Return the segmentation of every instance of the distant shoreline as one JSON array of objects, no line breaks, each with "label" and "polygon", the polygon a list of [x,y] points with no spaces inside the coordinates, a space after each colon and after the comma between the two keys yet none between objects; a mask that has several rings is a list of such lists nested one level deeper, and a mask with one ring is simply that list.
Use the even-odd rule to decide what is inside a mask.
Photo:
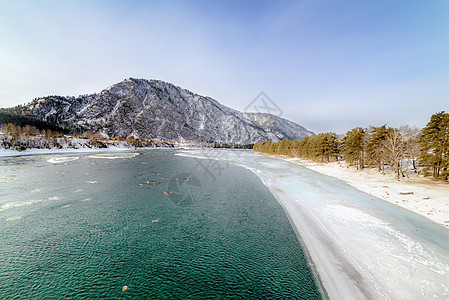
[{"label": "distant shoreline", "polygon": [[39,155],[62,154],[72,154],[76,153],[77,154],[85,153],[108,152],[131,151],[136,151],[136,149],[128,148],[99,148],[89,149],[86,148],[82,149],[29,149],[22,151],[13,150],[5,149],[0,149],[0,157],[15,157],[24,156]]},{"label": "distant shoreline", "polygon": [[[40,155],[63,154],[79,154],[86,153],[109,152],[134,151],[145,150],[178,150],[187,149],[191,150],[200,149],[203,147],[175,147],[139,147],[135,148],[131,147],[119,147],[97,148],[73,148],[59,149],[55,148],[49,149],[41,149],[33,148],[22,151],[6,149],[0,148],[0,158],[5,157],[16,157],[23,156]],[[227,148],[212,148],[217,150],[224,149],[229,149]],[[240,149],[236,148],[235,150],[248,150],[246,149]]]}]

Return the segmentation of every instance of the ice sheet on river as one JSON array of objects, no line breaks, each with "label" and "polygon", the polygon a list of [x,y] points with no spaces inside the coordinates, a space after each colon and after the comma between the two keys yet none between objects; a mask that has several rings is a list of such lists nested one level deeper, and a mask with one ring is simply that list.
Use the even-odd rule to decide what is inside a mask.
[{"label": "ice sheet on river", "polygon": [[47,162],[56,164],[59,163],[63,163],[77,160],[80,158],[78,157],[70,157],[65,156],[61,157],[55,157],[48,160],[47,161]]},{"label": "ice sheet on river", "polygon": [[133,158],[139,155],[139,153],[131,153],[128,152],[124,153],[101,153],[87,156],[90,158],[94,158],[111,159],[132,158]]}]

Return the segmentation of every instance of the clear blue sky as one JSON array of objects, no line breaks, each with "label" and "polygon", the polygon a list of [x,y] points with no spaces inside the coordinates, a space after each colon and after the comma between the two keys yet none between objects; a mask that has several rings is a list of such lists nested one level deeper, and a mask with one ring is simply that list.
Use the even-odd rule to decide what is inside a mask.
[{"label": "clear blue sky", "polygon": [[333,131],[341,133],[358,126],[379,125],[388,124],[392,126],[409,125],[424,126],[432,114],[449,108],[449,0],[380,0],[234,1],[0,1],[0,108],[26,103],[36,97],[50,95],[76,95],[97,92],[128,77],[165,80],[200,94],[213,97],[225,105],[242,110],[263,90],[283,111],[282,116],[298,123],[315,132]]}]

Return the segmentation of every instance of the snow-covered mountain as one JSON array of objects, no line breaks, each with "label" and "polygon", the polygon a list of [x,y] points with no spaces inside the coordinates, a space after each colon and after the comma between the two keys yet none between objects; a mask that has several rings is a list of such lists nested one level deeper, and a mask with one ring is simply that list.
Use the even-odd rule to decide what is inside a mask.
[{"label": "snow-covered mountain", "polygon": [[155,139],[168,141],[215,142],[245,144],[263,141],[276,141],[284,139],[300,139],[314,134],[300,125],[270,114],[254,113],[242,113],[223,105],[211,98],[198,95],[169,83],[157,80],[134,79],[130,78],[114,85],[96,94],[73,97],[50,96],[36,99],[23,107],[23,113],[34,118],[54,124],[66,129],[83,132],[89,129],[111,138],[125,138],[131,136],[138,138]]}]

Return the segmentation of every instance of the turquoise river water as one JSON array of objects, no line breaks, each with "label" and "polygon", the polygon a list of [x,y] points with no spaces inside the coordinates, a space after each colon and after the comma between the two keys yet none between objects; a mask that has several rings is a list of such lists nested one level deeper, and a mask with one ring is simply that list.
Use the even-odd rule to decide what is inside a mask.
[{"label": "turquoise river water", "polygon": [[42,155],[0,158],[0,299],[240,299],[244,298],[265,299],[322,299],[321,293],[307,258],[283,209],[261,180],[249,170],[231,164],[220,170],[219,178],[209,175],[195,158],[176,156],[177,150],[141,150],[136,157],[111,153],[106,155],[76,154]]}]

